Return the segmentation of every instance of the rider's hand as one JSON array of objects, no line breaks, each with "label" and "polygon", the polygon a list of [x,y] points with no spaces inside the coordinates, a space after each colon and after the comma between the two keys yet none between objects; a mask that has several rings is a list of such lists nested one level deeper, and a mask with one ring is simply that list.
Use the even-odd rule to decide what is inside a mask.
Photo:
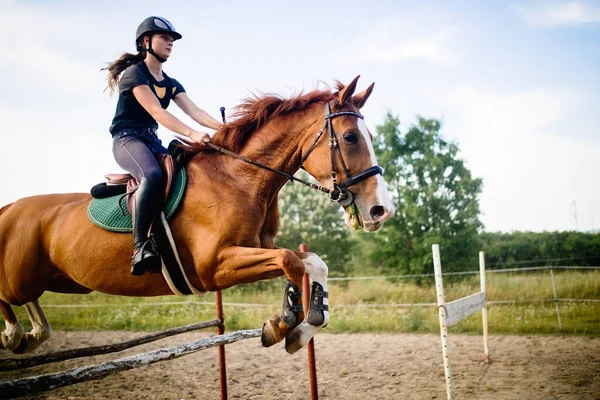
[{"label": "rider's hand", "polygon": [[208,133],[204,132],[196,131],[192,131],[192,132],[189,136],[190,139],[201,147],[206,147],[206,143],[210,141],[210,137]]}]

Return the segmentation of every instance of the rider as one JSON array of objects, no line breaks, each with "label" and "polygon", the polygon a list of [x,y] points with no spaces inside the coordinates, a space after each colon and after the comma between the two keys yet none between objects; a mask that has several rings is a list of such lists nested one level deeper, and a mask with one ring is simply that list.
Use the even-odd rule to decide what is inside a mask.
[{"label": "rider", "polygon": [[195,130],[186,125],[166,110],[171,99],[189,116],[202,126],[217,130],[222,124],[194,104],[178,81],[168,76],[162,69],[162,64],[170,57],[174,41],[182,38],[169,21],[162,17],[152,16],[145,19],[137,28],[136,37],[137,55],[126,53],[105,68],[108,72],[108,87],[112,93],[118,87],[119,94],[115,115],[109,130],[113,139],[113,154],[118,164],[138,180],[139,186],[136,192],[132,211],[133,227],[133,254],[131,260],[131,275],[141,275],[148,271],[160,271],[161,261],[149,237],[149,231],[156,211],[160,204],[163,181],[162,171],[155,157],[166,151],[156,133],[159,124],[179,134],[186,136],[201,147],[210,139],[208,133]]}]

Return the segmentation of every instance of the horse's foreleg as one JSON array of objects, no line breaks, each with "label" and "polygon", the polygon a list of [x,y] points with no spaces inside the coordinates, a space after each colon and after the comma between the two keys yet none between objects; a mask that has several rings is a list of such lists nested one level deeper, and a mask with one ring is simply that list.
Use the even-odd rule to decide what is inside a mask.
[{"label": "horse's foreleg", "polygon": [[302,288],[288,280],[284,293],[281,315],[274,315],[263,324],[261,339],[263,347],[269,347],[283,340],[292,328],[296,327],[304,316],[302,306]]},{"label": "horse's foreleg", "polygon": [[288,334],[292,328],[296,326],[302,314],[297,312],[301,302],[302,279],[304,274],[304,264],[293,251],[285,249],[266,249],[235,247],[230,247],[222,251],[219,260],[219,265],[214,277],[214,285],[219,288],[225,288],[241,283],[248,283],[285,275],[289,281],[284,296],[284,304],[281,317],[276,314],[264,323],[262,334],[262,344],[266,347],[270,346],[283,340]]},{"label": "horse's foreleg", "polygon": [[286,351],[291,354],[308,344],[311,339],[319,330],[327,325],[329,320],[329,314],[327,285],[328,267],[317,255],[309,253],[305,253],[306,258],[301,259],[312,282],[310,302],[307,315],[302,323],[290,331],[286,337]]},{"label": "horse's foreleg", "polygon": [[12,352],[18,347],[24,334],[23,326],[18,321],[10,305],[0,300],[0,307],[5,321],[6,329],[0,334],[1,338],[1,348]]}]

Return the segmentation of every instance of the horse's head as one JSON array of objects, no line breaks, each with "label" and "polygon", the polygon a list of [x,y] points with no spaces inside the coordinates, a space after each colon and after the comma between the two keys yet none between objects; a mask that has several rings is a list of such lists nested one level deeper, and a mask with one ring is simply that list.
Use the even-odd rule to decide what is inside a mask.
[{"label": "horse's head", "polygon": [[372,143],[372,136],[365,124],[359,111],[365,104],[373,89],[374,83],[362,92],[354,95],[358,78],[357,76],[350,84],[345,86],[338,84],[338,92],[334,94],[333,100],[327,103],[324,109],[325,122],[321,140],[319,134],[303,151],[303,163],[306,170],[323,185],[330,188],[330,198],[340,204],[344,208],[347,225],[357,230],[361,228],[369,232],[376,231],[394,214],[394,207],[390,199],[386,184],[382,175],[382,170],[378,165]]}]

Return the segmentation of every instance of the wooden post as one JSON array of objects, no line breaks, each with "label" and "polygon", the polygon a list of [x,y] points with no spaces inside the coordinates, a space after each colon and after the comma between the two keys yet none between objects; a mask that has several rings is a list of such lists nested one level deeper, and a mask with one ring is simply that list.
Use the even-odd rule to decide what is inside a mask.
[{"label": "wooden post", "polygon": [[439,314],[440,330],[443,355],[443,359],[445,374],[447,396],[448,400],[454,400],[454,394],[451,367],[449,358],[448,337],[448,319],[444,294],[439,246],[438,244],[433,244],[432,247],[434,268],[437,300]]},{"label": "wooden post", "polygon": [[[487,363],[489,362],[488,331],[488,319],[487,308],[485,305],[482,309],[483,336],[484,344],[484,362]],[[481,292],[485,293],[485,301],[487,302],[486,282],[485,267],[485,259],[484,252],[480,250],[479,254],[480,274],[480,286]]]},{"label": "wooden post", "polygon": [[[316,364],[314,344],[314,338],[310,340],[310,341],[307,347],[308,355],[308,362],[310,386],[311,398],[313,400],[318,400],[318,390],[316,368]],[[303,277],[303,306],[305,315],[307,315],[309,310],[311,288],[309,276],[306,272]],[[306,244],[300,244],[300,252],[307,252],[308,250]]]},{"label": "wooden post", "polygon": [[558,302],[556,286],[553,271],[553,269],[550,269],[551,278],[552,282],[553,292],[555,307],[557,315],[558,320],[559,330],[562,330],[562,325],[559,307]]},{"label": "wooden post", "polygon": [[[226,359],[225,356],[225,345],[218,345],[218,354],[219,370],[221,393],[221,400],[227,400],[228,396],[227,389]],[[219,335],[223,335],[225,330],[224,324],[224,320],[222,300],[222,295],[221,291],[216,291],[216,315],[217,319],[221,321],[219,325],[217,325],[217,332]]]}]

